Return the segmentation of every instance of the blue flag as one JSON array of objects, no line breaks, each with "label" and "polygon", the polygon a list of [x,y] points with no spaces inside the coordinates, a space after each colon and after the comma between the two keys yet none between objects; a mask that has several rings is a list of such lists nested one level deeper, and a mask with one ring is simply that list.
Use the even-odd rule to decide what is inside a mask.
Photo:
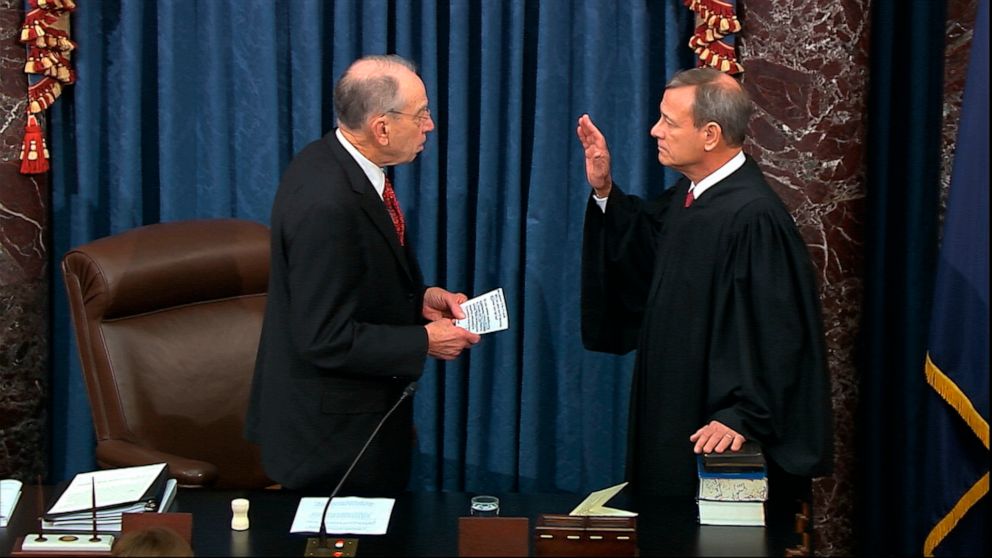
[{"label": "blue flag", "polygon": [[989,192],[988,1],[981,0],[975,24],[937,273],[925,371],[927,382],[932,388],[932,398],[929,402],[923,494],[925,537],[923,555],[983,555],[988,548],[987,514],[989,482],[989,340],[988,260]]}]

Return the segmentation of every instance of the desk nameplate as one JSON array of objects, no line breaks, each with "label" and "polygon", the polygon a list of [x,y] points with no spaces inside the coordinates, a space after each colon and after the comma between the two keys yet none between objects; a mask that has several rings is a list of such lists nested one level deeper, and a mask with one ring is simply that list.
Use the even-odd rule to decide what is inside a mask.
[{"label": "desk nameplate", "polygon": [[[93,557],[112,556],[111,550],[85,551],[68,549],[64,550],[54,549],[31,549],[25,550],[23,547],[25,537],[18,537],[11,551],[10,556],[15,557],[38,557],[42,558],[53,557]],[[50,539],[57,536],[50,533],[45,533],[46,538]],[[78,533],[74,536],[80,536]],[[81,536],[90,536],[85,534]],[[31,535],[32,538],[36,535]]]}]

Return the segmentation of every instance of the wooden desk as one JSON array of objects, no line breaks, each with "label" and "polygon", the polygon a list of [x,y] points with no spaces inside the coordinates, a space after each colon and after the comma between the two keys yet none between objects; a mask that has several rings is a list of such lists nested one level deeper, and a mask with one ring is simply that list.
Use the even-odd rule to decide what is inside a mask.
[{"label": "wooden desk", "polygon": [[[197,556],[302,556],[307,535],[288,533],[301,495],[286,491],[217,491],[205,489],[180,489],[172,511],[193,513],[193,547]],[[645,556],[783,556],[785,548],[797,544],[799,537],[792,532],[792,517],[770,514],[768,528],[700,526],[695,522],[695,503],[691,502],[662,502],[654,509],[642,510],[638,522],[639,552]],[[358,556],[456,556],[458,551],[458,517],[468,514],[471,493],[405,493],[397,499],[386,536],[359,536]],[[501,516],[530,517],[532,535],[536,517],[539,513],[568,513],[584,496],[571,494],[511,494],[500,494]],[[0,555],[8,555],[17,537],[37,530],[37,487],[26,486],[9,527],[0,529]],[[250,499],[250,530],[241,532],[232,531],[230,501],[238,496]],[[626,508],[628,503],[620,496],[611,506]],[[45,487],[45,496],[50,495],[50,488]]]}]

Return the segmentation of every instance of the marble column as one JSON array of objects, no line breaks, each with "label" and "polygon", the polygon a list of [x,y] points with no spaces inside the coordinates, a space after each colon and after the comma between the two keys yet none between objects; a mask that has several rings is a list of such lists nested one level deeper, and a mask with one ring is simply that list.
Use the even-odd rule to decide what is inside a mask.
[{"label": "marble column", "polygon": [[25,121],[27,78],[23,72],[25,50],[18,40],[23,13],[22,0],[0,0],[0,144],[0,478],[12,477],[31,482],[47,472],[47,401],[49,370],[49,250],[48,211],[50,194],[47,175],[24,176],[19,173],[19,158]]},{"label": "marble column", "polygon": [[[871,0],[738,0],[738,14],[745,26],[739,36],[738,54],[745,67],[743,83],[759,107],[750,129],[751,139],[747,151],[756,157],[795,217],[818,270],[825,323],[835,425],[835,474],[814,482],[814,544],[818,555],[854,555],[857,550],[857,526],[852,524],[858,496],[854,493],[855,455],[855,411],[858,404],[859,371],[855,367],[853,352],[862,314],[864,257],[866,172],[865,149],[871,15]],[[945,191],[949,173],[971,33],[977,0],[953,0],[949,2],[944,135]]]},{"label": "marble column", "polygon": [[954,155],[966,76],[974,25],[977,14],[978,0],[952,0],[948,2],[947,25],[947,34],[945,49],[944,94],[944,117],[941,147],[941,182],[942,186],[941,209],[946,208],[946,201]]}]

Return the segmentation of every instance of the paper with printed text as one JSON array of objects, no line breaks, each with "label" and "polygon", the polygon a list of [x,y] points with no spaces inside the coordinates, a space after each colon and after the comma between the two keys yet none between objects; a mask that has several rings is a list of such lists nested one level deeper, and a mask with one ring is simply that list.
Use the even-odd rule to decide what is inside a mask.
[{"label": "paper with printed text", "polygon": [[461,308],[467,318],[453,322],[458,326],[477,334],[484,334],[509,329],[507,309],[502,288],[498,288],[484,294],[471,299],[461,304]]},{"label": "paper with printed text", "polygon": [[[335,497],[328,509],[324,520],[327,534],[354,534],[381,535],[386,533],[395,500],[390,498]],[[290,530],[291,533],[316,533],[320,532],[321,515],[327,502],[327,497],[303,497],[300,502]]]}]

